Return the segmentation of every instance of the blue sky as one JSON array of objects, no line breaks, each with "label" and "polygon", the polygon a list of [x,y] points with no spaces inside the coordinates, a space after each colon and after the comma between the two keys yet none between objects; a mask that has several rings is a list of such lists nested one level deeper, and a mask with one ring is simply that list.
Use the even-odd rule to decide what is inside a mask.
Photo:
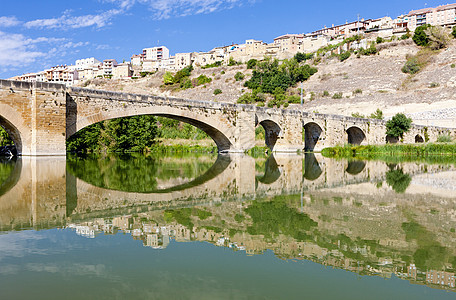
[{"label": "blue sky", "polygon": [[164,45],[168,47],[171,53],[198,51],[206,51],[215,47],[235,43],[241,43],[250,38],[259,39],[269,43],[277,36],[288,33],[306,33],[324,27],[356,20],[358,14],[365,19],[386,16],[394,17],[414,9],[437,6],[448,2],[407,0],[401,1],[392,0],[376,1],[338,1],[328,0],[324,1],[290,0],[275,1],[269,0],[80,0],[76,1],[48,0],[3,0],[0,12],[0,78],[7,78],[29,72],[35,72],[54,65],[73,64],[76,59],[95,56],[99,60],[114,58],[120,61],[130,59],[131,55],[140,53],[143,48]]}]

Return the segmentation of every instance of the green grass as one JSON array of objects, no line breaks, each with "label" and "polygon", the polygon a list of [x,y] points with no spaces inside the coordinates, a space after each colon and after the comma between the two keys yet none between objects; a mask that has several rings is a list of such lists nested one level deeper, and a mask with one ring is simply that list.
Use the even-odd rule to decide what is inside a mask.
[{"label": "green grass", "polygon": [[321,153],[324,156],[334,158],[342,158],[375,159],[384,160],[389,162],[408,161],[421,161],[431,163],[456,163],[456,143],[429,143],[427,144],[397,144],[377,145],[359,146],[349,145],[332,147],[323,149]]}]

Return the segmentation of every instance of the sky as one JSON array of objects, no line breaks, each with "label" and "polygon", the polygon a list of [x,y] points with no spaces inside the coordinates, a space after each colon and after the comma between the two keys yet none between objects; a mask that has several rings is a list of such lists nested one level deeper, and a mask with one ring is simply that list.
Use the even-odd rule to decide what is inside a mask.
[{"label": "sky", "polygon": [[448,2],[412,0],[355,1],[261,0],[83,0],[73,1],[51,0],[2,0],[0,15],[0,78],[5,79],[16,75],[43,70],[52,66],[74,64],[76,59],[94,57],[100,60],[114,58],[119,62],[130,60],[131,55],[141,53],[143,48],[159,46],[169,47],[171,55],[183,52],[208,51],[215,47],[244,42],[251,38],[270,43],[275,37],[289,33],[308,33],[326,26],[331,26],[357,20],[358,16],[365,19],[387,16],[394,18],[411,10],[447,4]]}]

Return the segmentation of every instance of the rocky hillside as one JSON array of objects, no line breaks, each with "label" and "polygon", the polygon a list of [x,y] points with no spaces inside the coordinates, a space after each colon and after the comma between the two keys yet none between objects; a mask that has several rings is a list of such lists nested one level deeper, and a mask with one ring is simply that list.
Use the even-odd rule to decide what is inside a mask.
[{"label": "rocky hillside", "polygon": [[[428,64],[416,75],[405,74],[401,70],[407,60],[407,55],[415,55],[420,49],[410,40],[377,44],[378,54],[370,56],[359,56],[352,54],[350,58],[342,62],[335,56],[325,56],[316,66],[319,71],[303,84],[306,92],[304,111],[349,115],[356,113],[368,116],[378,108],[382,110],[387,118],[399,112],[410,114],[416,124],[456,127],[456,43],[451,44],[449,48],[433,53],[427,53]],[[163,71],[135,80],[119,80],[97,79],[81,84],[89,88],[112,90],[133,93],[158,95],[200,100],[226,102],[236,102],[239,97],[249,90],[243,86],[244,81],[249,79],[252,73],[245,65],[227,66],[205,69],[195,68],[190,78],[196,78],[202,74],[211,78],[213,82],[188,89],[172,89],[163,87]],[[234,77],[238,71],[246,75],[244,80],[236,81]],[[215,89],[220,89],[222,93],[214,96]],[[338,97],[332,98],[335,93],[342,93],[342,97]],[[289,108],[300,107],[291,104]],[[309,64],[316,64],[311,60]]]}]

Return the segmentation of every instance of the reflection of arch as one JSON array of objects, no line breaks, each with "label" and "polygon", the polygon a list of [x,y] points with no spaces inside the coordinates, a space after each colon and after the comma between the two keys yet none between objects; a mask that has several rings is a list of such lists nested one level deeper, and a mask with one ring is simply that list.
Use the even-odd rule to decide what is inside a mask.
[{"label": "reflection of arch", "polygon": [[[186,190],[187,189],[201,185],[212,179],[216,177],[220,174],[228,167],[231,162],[231,159],[229,155],[218,155],[217,159],[215,162],[205,173],[191,181],[180,185],[164,189],[146,191],[142,194],[158,194],[167,193]],[[67,164],[67,167],[70,173],[75,171],[71,169],[71,166]],[[76,191],[76,189],[71,189],[68,185],[68,180],[67,182],[67,191],[72,190]],[[103,188],[109,190],[109,188],[103,187],[97,186]],[[94,184],[90,182],[86,182],[89,184]],[[76,183],[76,180],[71,184]],[[70,174],[73,176],[75,174]],[[67,192],[67,197],[69,196]]]},{"label": "reflection of arch", "polygon": [[424,141],[423,137],[418,134],[415,136],[415,143],[424,143]]},{"label": "reflection of arch", "polygon": [[308,151],[313,151],[315,148],[319,140],[323,130],[322,129],[317,123],[311,122],[306,124],[305,124],[304,128],[305,132],[305,150]]},{"label": "reflection of arch", "polygon": [[387,135],[385,141],[386,139],[386,143],[391,144],[395,144],[399,142],[399,138],[398,137],[390,136],[392,135]]},{"label": "reflection of arch", "polygon": [[366,165],[364,161],[356,160],[354,161],[349,161],[346,171],[348,173],[352,175],[356,175],[363,171]]},{"label": "reflection of arch", "polygon": [[305,156],[305,167],[304,178],[308,180],[313,181],[319,178],[322,173],[322,171],[316,158],[314,154],[312,153],[306,153]]},{"label": "reflection of arch", "polygon": [[88,126],[105,120],[142,115],[153,115],[165,117],[190,124],[200,129],[208,134],[215,142],[220,152],[226,151],[232,148],[232,143],[228,138],[231,127],[218,118],[205,117],[190,111],[185,112],[175,107],[166,106],[164,107],[150,107],[139,110],[132,110],[118,111],[103,113],[99,113],[95,115],[89,116],[77,121],[75,124],[67,124],[67,139],[80,130]]},{"label": "reflection of arch", "polygon": [[259,124],[264,128],[265,132],[265,142],[268,148],[273,149],[281,132],[281,129],[278,124],[273,121],[269,120],[264,120]]},{"label": "reflection of arch", "polygon": [[276,161],[273,155],[272,155],[270,156],[269,156],[265,163],[265,171],[264,176],[260,177],[257,177],[257,180],[262,183],[267,184],[271,184],[277,180],[280,177],[281,173],[279,169]]},{"label": "reflection of arch", "polygon": [[6,161],[4,162],[0,161],[0,165],[2,163],[9,163],[14,164],[14,168],[10,175],[9,176],[6,181],[2,182],[0,182],[0,196],[4,195],[16,185],[20,178],[21,173],[22,169],[22,161],[21,159],[17,159],[14,163],[14,161]]},{"label": "reflection of arch", "polygon": [[366,137],[364,133],[360,128],[353,126],[351,127],[346,130],[348,137],[348,143],[354,145],[359,145],[364,141]]}]

